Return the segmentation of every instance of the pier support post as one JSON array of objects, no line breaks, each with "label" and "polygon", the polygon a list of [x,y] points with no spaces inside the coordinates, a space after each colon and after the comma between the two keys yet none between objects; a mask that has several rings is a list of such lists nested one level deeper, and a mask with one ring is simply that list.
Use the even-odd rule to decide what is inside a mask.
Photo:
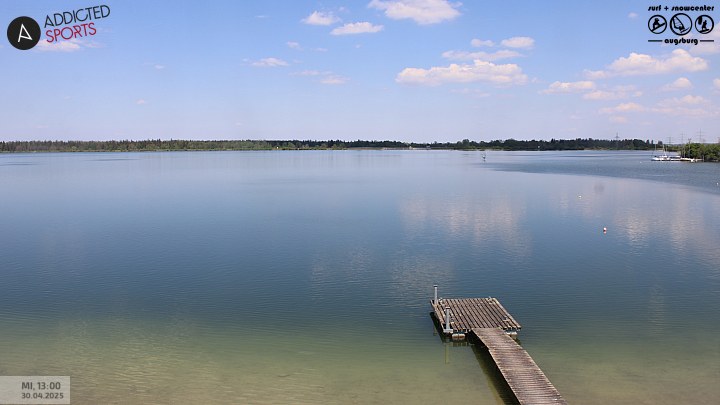
[{"label": "pier support post", "polygon": [[438,300],[438,286],[436,285],[434,285],[434,295],[433,304],[437,304]]},{"label": "pier support post", "polygon": [[453,331],[450,326],[450,307],[445,307],[445,326],[443,332],[447,334],[451,334]]}]

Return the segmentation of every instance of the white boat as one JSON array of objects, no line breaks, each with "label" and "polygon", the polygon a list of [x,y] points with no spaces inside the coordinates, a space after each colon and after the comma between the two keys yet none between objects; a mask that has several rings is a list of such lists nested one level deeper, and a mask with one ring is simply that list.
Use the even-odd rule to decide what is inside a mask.
[{"label": "white boat", "polygon": [[681,161],[681,157],[676,155],[668,155],[666,151],[664,146],[663,145],[663,149],[659,151],[656,149],[654,154],[651,158],[652,161]]}]

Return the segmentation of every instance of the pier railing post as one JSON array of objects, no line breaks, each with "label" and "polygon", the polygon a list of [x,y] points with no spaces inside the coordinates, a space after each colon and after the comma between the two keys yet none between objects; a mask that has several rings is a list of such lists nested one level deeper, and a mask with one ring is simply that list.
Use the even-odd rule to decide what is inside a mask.
[{"label": "pier railing post", "polygon": [[443,332],[446,333],[452,333],[453,331],[450,326],[450,307],[445,307],[445,326]]},{"label": "pier railing post", "polygon": [[436,285],[434,285],[434,295],[433,304],[437,304],[438,300],[438,286]]}]

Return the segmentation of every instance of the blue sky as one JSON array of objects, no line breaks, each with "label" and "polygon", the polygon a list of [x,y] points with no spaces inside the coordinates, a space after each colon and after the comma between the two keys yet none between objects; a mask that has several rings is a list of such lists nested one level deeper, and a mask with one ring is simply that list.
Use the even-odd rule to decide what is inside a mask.
[{"label": "blue sky", "polygon": [[[418,142],[503,139],[598,138],[636,138],[678,142],[686,140],[720,141],[720,26],[707,35],[693,31],[684,38],[715,40],[697,45],[650,43],[649,39],[681,38],[669,31],[656,36],[648,31],[649,7],[663,3],[640,1],[576,1],[555,5],[534,1],[365,0],[361,1],[185,1],[163,2],[131,1],[2,1],[0,16],[6,27],[16,16],[31,16],[43,26],[47,14],[106,4],[111,16],[95,21],[96,34],[49,44],[44,37],[34,49],[19,52],[5,38],[0,44],[0,81],[2,88],[0,140],[67,139],[387,139]],[[720,1],[705,2],[719,10],[704,12],[720,23]],[[687,12],[693,18],[704,13]],[[661,11],[669,19],[674,13]]]}]

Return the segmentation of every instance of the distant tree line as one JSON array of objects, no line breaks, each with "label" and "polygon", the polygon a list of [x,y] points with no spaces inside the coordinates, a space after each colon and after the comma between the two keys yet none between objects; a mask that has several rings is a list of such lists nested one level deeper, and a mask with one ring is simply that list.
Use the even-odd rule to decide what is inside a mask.
[{"label": "distant tree line", "polygon": [[720,162],[720,143],[715,144],[688,143],[683,145],[674,145],[668,148],[668,150],[677,152],[683,157],[698,159],[705,161]]},{"label": "distant tree line", "polygon": [[310,149],[382,148],[408,148],[410,144],[397,141],[354,141],[348,142],[337,140],[318,141],[312,140],[173,140],[150,139],[146,140],[77,141],[12,141],[0,142],[0,152],[95,152],[109,151],[113,152],[124,151],[161,151],[242,150],[265,150],[282,149],[287,150]]},{"label": "distant tree line", "polygon": [[[424,143],[392,141],[360,140],[353,141],[331,140],[175,140],[150,139],[146,140],[78,141],[0,141],[0,152],[79,152],[160,151],[268,150],[356,149],[360,148],[377,149],[434,149],[479,150],[491,149],[498,150],[519,151],[538,150],[542,151],[565,150],[652,150],[663,143],[649,140],[632,139],[614,140],[605,140],[588,138],[539,140],[516,140],[511,138],[506,140],[476,141],[465,139],[461,141],[440,143]],[[689,144],[684,146],[683,155],[717,161],[720,160],[720,144]],[[681,151],[679,146],[673,150]]]},{"label": "distant tree line", "polygon": [[654,141],[648,140],[633,139],[613,140],[605,140],[589,138],[565,139],[537,140],[516,140],[511,138],[506,140],[480,141],[478,142],[467,139],[455,143],[437,144],[430,144],[431,148],[441,144],[440,148],[461,149],[478,149],[519,150],[525,151],[534,150],[645,150],[654,149],[655,145]]}]

